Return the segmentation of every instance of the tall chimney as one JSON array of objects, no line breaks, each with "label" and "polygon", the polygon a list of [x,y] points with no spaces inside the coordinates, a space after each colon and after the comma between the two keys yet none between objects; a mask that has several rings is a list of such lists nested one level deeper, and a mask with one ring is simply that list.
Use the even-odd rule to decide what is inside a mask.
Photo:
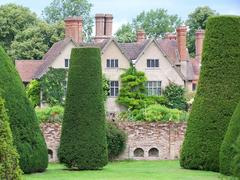
[{"label": "tall chimney", "polygon": [[164,38],[167,39],[172,40],[176,40],[176,35],[172,33],[166,33]]},{"label": "tall chimney", "polygon": [[201,60],[203,45],[204,36],[205,32],[204,30],[197,30],[195,34],[195,46],[196,58],[200,60]]},{"label": "tall chimney", "polygon": [[64,20],[65,22],[65,38],[72,38],[72,40],[73,40],[77,43],[81,43],[82,41],[82,17],[69,17]]},{"label": "tall chimney", "polygon": [[112,26],[113,18],[112,14],[105,14],[105,35],[111,37],[112,35]]},{"label": "tall chimney", "polygon": [[105,14],[96,14],[95,17],[96,34],[96,36],[104,36],[105,26]]},{"label": "tall chimney", "polygon": [[177,44],[180,57],[180,61],[184,61],[187,60],[187,51],[186,47],[187,49],[186,43],[187,27],[185,26],[181,26],[176,29],[177,33]]},{"label": "tall chimney", "polygon": [[145,39],[145,31],[143,30],[138,30],[137,33],[137,43],[140,43],[144,41]]}]

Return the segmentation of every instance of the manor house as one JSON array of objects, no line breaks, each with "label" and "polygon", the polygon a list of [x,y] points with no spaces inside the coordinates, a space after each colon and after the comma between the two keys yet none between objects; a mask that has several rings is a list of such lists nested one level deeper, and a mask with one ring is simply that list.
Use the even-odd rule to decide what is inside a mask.
[{"label": "manor house", "polygon": [[41,78],[50,68],[69,68],[71,49],[75,47],[86,46],[98,46],[101,50],[102,71],[110,82],[110,91],[106,103],[106,110],[109,112],[119,112],[124,108],[117,104],[116,100],[119,93],[119,89],[121,88],[120,75],[126,71],[131,65],[135,66],[138,71],[143,71],[147,78],[146,87],[149,95],[161,95],[163,89],[170,83],[175,83],[184,87],[189,91],[195,91],[199,77],[200,66],[201,62],[202,45],[204,36],[204,31],[199,29],[196,33],[196,53],[195,58],[190,58],[186,45],[187,31],[187,26],[182,26],[178,27],[175,34],[169,33],[162,39],[154,39],[146,38],[145,33],[142,29],[136,33],[136,42],[130,43],[119,43],[112,35],[113,16],[110,14],[96,14],[95,19],[96,34],[91,43],[84,43],[82,34],[83,22],[81,17],[70,17],[65,20],[65,39],[55,43],[44,56],[42,60],[16,60],[16,67],[21,77],[22,81],[26,84],[32,80]]}]

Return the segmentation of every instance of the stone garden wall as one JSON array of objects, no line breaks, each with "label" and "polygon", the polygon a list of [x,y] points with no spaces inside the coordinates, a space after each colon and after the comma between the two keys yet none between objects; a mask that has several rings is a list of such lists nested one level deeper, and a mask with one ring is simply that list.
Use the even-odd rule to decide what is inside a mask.
[{"label": "stone garden wall", "polygon": [[[179,159],[179,154],[180,148],[183,141],[186,128],[186,123],[158,123],[136,122],[118,122],[117,125],[126,132],[128,137],[127,142],[126,148],[122,155],[118,159],[122,160],[126,159],[147,160],[174,159]],[[57,162],[57,150],[59,145],[60,139],[61,125],[56,123],[46,123],[41,125],[41,128],[45,138],[48,147],[49,157],[49,162]]]}]

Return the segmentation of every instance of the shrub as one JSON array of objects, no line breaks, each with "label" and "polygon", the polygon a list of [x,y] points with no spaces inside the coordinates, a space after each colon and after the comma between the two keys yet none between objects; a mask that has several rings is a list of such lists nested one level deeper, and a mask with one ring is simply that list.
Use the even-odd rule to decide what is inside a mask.
[{"label": "shrub", "polygon": [[27,85],[26,89],[26,93],[28,98],[34,107],[38,106],[40,103],[40,84],[37,80],[33,80]]},{"label": "shrub", "polygon": [[52,106],[54,107],[39,108],[35,108],[36,114],[38,119],[40,123],[43,123],[47,122],[52,123],[57,122],[61,123],[63,119],[64,108],[61,106]]},{"label": "shrub", "polygon": [[108,153],[108,157],[111,161],[112,160],[116,158],[124,151],[126,144],[126,134],[121,130],[114,124],[109,122],[108,124],[107,122],[107,135]]},{"label": "shrub", "polygon": [[231,163],[233,159],[236,154],[236,152],[234,148],[234,145],[240,133],[240,103],[239,103],[232,117],[230,122],[221,147],[220,152],[220,171],[222,174],[231,175]]},{"label": "shrub", "polygon": [[1,94],[5,101],[5,106],[8,110],[7,113],[9,117],[10,126],[13,134],[14,145],[15,145],[20,156],[20,166],[22,170],[26,173],[37,172],[43,171],[47,168],[48,162],[48,157],[47,148],[44,139],[40,130],[36,115],[34,110],[32,106],[25,93],[25,90],[20,78],[12,62],[2,48],[0,48],[0,89],[2,89]]},{"label": "shrub", "polygon": [[146,90],[145,86],[146,80],[146,78],[144,72],[140,72],[135,69],[135,67],[130,67],[126,72],[121,75],[121,86],[120,93],[117,100],[119,104],[123,105],[124,106],[128,109],[133,110],[138,109],[138,110],[144,107],[145,106]]},{"label": "shrub", "polygon": [[181,86],[177,85],[173,83],[170,83],[165,89],[163,92],[163,96],[167,98],[168,102],[167,106],[170,108],[175,109],[183,110],[187,110],[187,101],[185,97],[185,89]]},{"label": "shrub", "polygon": [[101,168],[107,164],[107,146],[105,124],[105,116],[103,99],[102,78],[100,52],[99,48],[73,48],[71,54],[71,60],[69,72],[67,93],[63,124],[62,125],[62,132],[59,151],[59,155],[60,161],[64,163],[68,168],[85,169],[97,169]]},{"label": "shrub", "polygon": [[201,73],[196,96],[192,108],[190,115],[186,134],[181,153],[180,163],[182,167],[192,169],[198,169],[215,171],[219,171],[219,151],[231,117],[240,99],[240,75],[239,71],[240,67],[240,35],[240,18],[231,16],[219,16],[210,18],[209,18],[205,35],[202,60]]},{"label": "shrub", "polygon": [[2,98],[0,98],[0,140],[1,138],[0,145],[0,179],[5,179],[9,180],[13,179],[16,180],[21,179],[22,172],[19,166],[19,156],[13,144],[13,141],[12,134],[8,120],[8,118],[4,105]]},{"label": "shrub", "polygon": [[231,168],[232,166],[231,174],[232,172],[233,176],[240,178],[240,135],[239,135],[235,144],[234,143],[235,152],[236,152],[234,157],[231,163]]}]

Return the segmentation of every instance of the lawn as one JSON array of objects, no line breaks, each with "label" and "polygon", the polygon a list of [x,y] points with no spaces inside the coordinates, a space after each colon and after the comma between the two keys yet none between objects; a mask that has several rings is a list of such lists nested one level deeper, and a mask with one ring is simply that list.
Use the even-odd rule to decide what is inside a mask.
[{"label": "lawn", "polygon": [[43,179],[54,180],[159,180],[163,180],[167,179],[172,180],[172,179],[183,180],[212,180],[221,178],[222,176],[218,173],[204,171],[200,171],[190,170],[181,169],[178,161],[121,161],[119,162],[113,162],[108,164],[103,170],[91,171],[72,171],[64,170],[64,166],[60,164],[50,164],[46,172],[42,173],[38,173],[29,175],[24,175],[24,179],[29,180],[34,179],[38,179],[45,180]]}]

